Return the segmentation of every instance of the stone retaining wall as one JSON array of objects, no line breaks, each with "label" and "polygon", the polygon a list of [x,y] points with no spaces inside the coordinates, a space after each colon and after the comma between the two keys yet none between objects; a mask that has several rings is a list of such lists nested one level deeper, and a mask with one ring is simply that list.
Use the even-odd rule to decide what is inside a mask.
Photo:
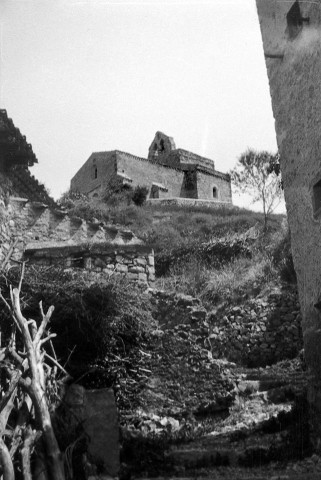
[{"label": "stone retaining wall", "polygon": [[66,268],[82,268],[87,270],[96,277],[100,275],[120,274],[125,275],[132,280],[146,283],[152,286],[155,279],[154,262],[154,253],[152,249],[146,246],[129,230],[118,228],[113,225],[106,225],[98,221],[87,222],[77,217],[70,217],[61,210],[50,208],[40,202],[30,202],[26,199],[11,197],[7,203],[0,199],[0,269],[6,267],[10,261],[19,261],[26,259],[32,264],[45,266],[54,265]]},{"label": "stone retaining wall", "polygon": [[147,204],[163,206],[172,206],[197,207],[203,207],[211,209],[230,208],[237,208],[230,202],[224,202],[213,200],[207,200],[187,198],[183,198],[173,197],[174,198],[147,199]]},{"label": "stone retaining wall", "polygon": [[295,289],[278,290],[262,298],[257,298],[247,302],[242,305],[233,307],[223,312],[207,312],[199,300],[190,296],[158,291],[153,292],[153,300],[157,306],[156,317],[160,324],[168,327],[181,329],[182,324],[188,333],[194,335],[197,342],[201,344],[209,350],[214,358],[222,358],[248,366],[263,366],[272,364],[279,361],[297,356],[303,346],[301,327],[301,318],[297,293]]},{"label": "stone retaining wall", "polygon": [[50,266],[52,265],[64,268],[80,268],[86,270],[93,277],[109,276],[113,274],[119,274],[124,275],[131,280],[152,285],[155,279],[154,260],[154,255],[152,250],[144,245],[128,245],[118,246],[101,243],[93,245],[83,244],[70,245],[52,244],[47,245],[43,244],[38,245],[36,244],[27,245],[25,255],[28,260],[28,265]]},{"label": "stone retaining wall", "polygon": [[281,360],[295,357],[303,347],[300,307],[296,291],[289,291],[273,293],[267,298],[254,300],[242,306],[234,306],[223,317],[213,313],[209,315],[208,320],[211,327],[210,339],[213,356],[218,358],[225,357],[231,361],[240,362],[249,366],[261,366],[274,363]]}]

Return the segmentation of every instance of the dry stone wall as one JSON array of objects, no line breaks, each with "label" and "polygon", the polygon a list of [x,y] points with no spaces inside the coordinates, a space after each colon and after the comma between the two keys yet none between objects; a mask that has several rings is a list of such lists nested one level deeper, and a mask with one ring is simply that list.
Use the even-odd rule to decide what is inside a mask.
[{"label": "dry stone wall", "polygon": [[150,248],[143,245],[125,245],[121,246],[109,245],[102,242],[94,245],[82,244],[61,246],[60,244],[56,245],[34,244],[28,245],[25,254],[29,265],[49,266],[54,265],[63,268],[80,268],[87,271],[91,280],[98,280],[104,276],[108,277],[115,274],[123,275],[132,280],[152,286],[155,280],[154,257],[153,251]]},{"label": "dry stone wall", "polygon": [[47,266],[54,265],[70,268],[75,267],[86,269],[95,277],[101,275],[122,274],[133,280],[146,283],[152,286],[155,279],[154,272],[154,255],[153,250],[147,247],[128,230],[120,230],[113,226],[104,226],[98,222],[86,222],[79,218],[71,218],[60,211],[56,211],[36,202],[29,202],[25,199],[12,198],[7,206],[3,200],[0,209],[1,220],[0,231],[0,268],[6,266],[7,261],[12,260],[19,261],[26,257],[30,264],[43,265]]},{"label": "dry stone wall", "polygon": [[223,202],[215,200],[206,200],[200,199],[182,198],[173,197],[171,198],[165,198],[153,199],[149,198],[146,202],[152,205],[171,206],[197,207],[202,207],[210,209],[231,208],[237,208],[230,202]]},{"label": "dry stone wall", "polygon": [[302,334],[300,326],[300,311],[297,293],[294,289],[283,292],[278,291],[265,298],[257,298],[243,305],[233,307],[225,312],[207,312],[199,300],[190,296],[158,291],[153,291],[153,301],[157,307],[156,312],[157,320],[168,328],[173,328],[182,338],[187,338],[192,335],[196,342],[207,349],[213,358],[222,358],[248,366],[263,366],[272,364],[279,361],[297,356],[303,346]]},{"label": "dry stone wall", "polygon": [[294,358],[303,347],[302,331],[300,323],[301,319],[300,308],[296,292],[288,291],[285,295],[273,294],[267,299],[255,299],[245,305],[232,307],[225,315],[219,317],[214,313],[209,315],[208,320],[210,327],[210,333],[209,337],[213,356],[217,358],[225,357],[231,361],[244,364],[251,367],[256,366],[263,366],[289,358]]}]

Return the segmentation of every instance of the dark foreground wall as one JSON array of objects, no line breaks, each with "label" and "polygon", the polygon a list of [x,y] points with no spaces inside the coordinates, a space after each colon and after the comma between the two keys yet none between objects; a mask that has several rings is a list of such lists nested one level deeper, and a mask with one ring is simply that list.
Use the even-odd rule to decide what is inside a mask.
[{"label": "dark foreground wall", "polygon": [[321,314],[320,303],[321,297],[321,161],[321,142],[320,138],[321,120],[321,0],[310,2],[286,2],[257,0],[257,5],[263,41],[263,46],[270,86],[277,137],[288,217],[291,234],[294,262],[297,275],[302,315],[302,326],[306,358],[309,369],[309,400],[312,407],[312,424],[316,446],[321,450]]}]

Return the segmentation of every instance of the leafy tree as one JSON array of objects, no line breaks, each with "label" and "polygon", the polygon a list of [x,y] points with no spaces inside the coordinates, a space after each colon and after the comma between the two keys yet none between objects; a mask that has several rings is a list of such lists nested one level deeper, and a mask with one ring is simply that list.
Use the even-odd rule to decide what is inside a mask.
[{"label": "leafy tree", "polygon": [[249,149],[239,157],[236,167],[230,172],[232,181],[239,192],[244,193],[249,193],[253,198],[253,203],[258,202],[262,203],[264,218],[264,229],[266,230],[268,218],[279,204],[282,198],[283,194],[280,180],[276,171],[271,165],[279,164],[279,155],[264,151],[258,151]]}]

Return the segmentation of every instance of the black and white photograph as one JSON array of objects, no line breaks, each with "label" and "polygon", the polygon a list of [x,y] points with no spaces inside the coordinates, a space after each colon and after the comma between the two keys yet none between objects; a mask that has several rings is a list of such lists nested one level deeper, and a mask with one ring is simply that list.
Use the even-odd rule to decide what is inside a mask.
[{"label": "black and white photograph", "polygon": [[0,480],[320,480],[321,471],[321,0],[0,0]]}]

